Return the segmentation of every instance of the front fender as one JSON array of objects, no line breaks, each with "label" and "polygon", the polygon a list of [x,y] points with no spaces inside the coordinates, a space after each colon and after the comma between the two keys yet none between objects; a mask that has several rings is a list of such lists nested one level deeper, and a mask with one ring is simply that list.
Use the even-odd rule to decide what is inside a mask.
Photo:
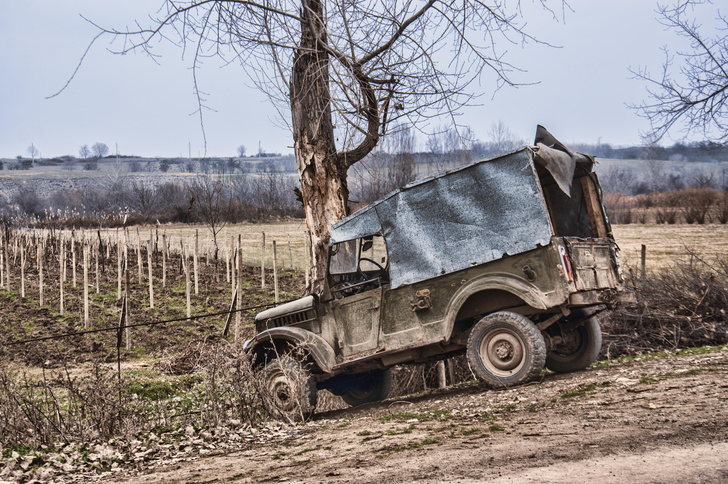
[{"label": "front fender", "polygon": [[270,344],[274,344],[278,341],[285,341],[301,347],[308,352],[322,371],[330,373],[335,363],[335,355],[331,346],[321,337],[311,332],[301,328],[284,326],[269,329],[257,334],[253,339],[246,342],[245,347],[248,352],[253,353],[258,353]]}]

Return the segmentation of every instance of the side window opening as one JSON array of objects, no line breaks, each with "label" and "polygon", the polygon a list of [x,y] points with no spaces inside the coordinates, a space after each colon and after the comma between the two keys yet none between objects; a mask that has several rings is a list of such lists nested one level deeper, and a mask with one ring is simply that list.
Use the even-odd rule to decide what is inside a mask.
[{"label": "side window opening", "polygon": [[336,298],[345,297],[378,288],[389,283],[389,272],[387,251],[384,239],[381,235],[372,235],[358,239],[346,241],[333,245],[330,252],[329,268],[330,288]]}]

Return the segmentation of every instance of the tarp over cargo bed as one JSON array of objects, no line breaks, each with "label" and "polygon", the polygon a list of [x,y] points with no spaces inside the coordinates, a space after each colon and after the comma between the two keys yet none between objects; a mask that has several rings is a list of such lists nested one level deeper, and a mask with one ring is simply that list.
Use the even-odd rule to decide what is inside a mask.
[{"label": "tarp over cargo bed", "polygon": [[521,253],[549,243],[553,232],[534,163],[534,148],[526,148],[491,160],[482,161],[408,185],[339,222],[331,230],[330,245],[378,233],[384,237],[388,253],[392,288],[414,283],[498,259],[504,256]]}]

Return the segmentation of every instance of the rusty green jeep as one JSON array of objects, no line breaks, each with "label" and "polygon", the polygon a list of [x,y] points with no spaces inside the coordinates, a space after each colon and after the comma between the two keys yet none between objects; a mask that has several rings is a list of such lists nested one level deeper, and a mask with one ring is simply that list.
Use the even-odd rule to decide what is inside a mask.
[{"label": "rusty green jeep", "polygon": [[265,390],[265,406],[272,414],[296,421],[310,416],[317,405],[317,389],[327,389],[353,406],[386,398],[392,386],[391,368],[398,364],[434,361],[464,352],[473,375],[490,387],[498,388],[521,384],[539,375],[546,368],[560,373],[584,369],[597,359],[603,340],[597,314],[619,301],[623,279],[616,246],[601,198],[601,191],[590,156],[570,152],[540,126],[535,145],[494,159],[479,162],[405,186],[339,222],[331,230],[327,278],[323,292],[258,313],[256,317],[257,335],[245,345],[255,358]]}]

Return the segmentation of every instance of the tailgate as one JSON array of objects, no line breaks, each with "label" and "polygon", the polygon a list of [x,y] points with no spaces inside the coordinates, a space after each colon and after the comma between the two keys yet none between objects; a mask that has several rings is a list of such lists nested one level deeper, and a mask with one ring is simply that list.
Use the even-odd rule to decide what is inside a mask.
[{"label": "tailgate", "polygon": [[568,250],[577,291],[585,291],[597,289],[614,288],[618,287],[618,276],[615,263],[612,254],[612,243],[607,239],[587,239],[565,238],[566,245]]}]

